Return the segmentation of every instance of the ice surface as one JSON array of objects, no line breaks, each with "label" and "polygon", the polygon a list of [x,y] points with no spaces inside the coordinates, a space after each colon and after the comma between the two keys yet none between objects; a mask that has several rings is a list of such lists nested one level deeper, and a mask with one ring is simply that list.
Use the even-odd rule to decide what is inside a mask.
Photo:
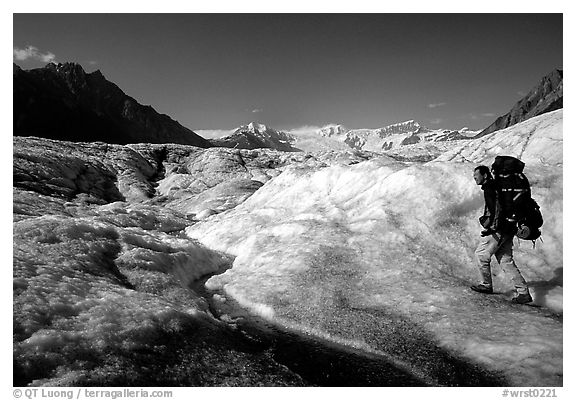
[{"label": "ice surface", "polygon": [[136,144],[123,146],[100,143],[74,143],[35,138],[14,137],[13,244],[14,385],[137,386],[221,385],[246,386],[303,385],[302,378],[280,365],[262,348],[254,351],[252,343],[238,334],[232,335],[228,325],[213,318],[197,282],[203,275],[215,273],[231,263],[229,257],[208,249],[185,235],[183,230],[197,221],[236,206],[289,165],[299,165],[304,168],[357,163],[370,157],[362,152],[294,154],[266,150],[202,149],[181,145]]},{"label": "ice surface", "polygon": [[[174,211],[155,206],[117,202],[99,206],[87,206],[71,201],[54,208],[55,199],[35,196],[37,208],[26,208],[31,214],[42,206],[51,209],[54,215],[21,215],[14,223],[13,309],[14,317],[14,385],[68,386],[225,385],[302,385],[301,381],[269,360],[237,350],[225,330],[209,315],[207,302],[190,288],[189,284],[205,274],[217,272],[228,260],[221,255],[207,249],[181,234],[183,228],[191,222]],[[34,193],[18,193],[17,198],[25,200],[33,198]]]},{"label": "ice surface", "polygon": [[[562,200],[561,111],[527,121],[507,130],[507,137],[488,136],[476,150],[466,146],[437,161],[422,164],[402,163],[385,158],[376,158],[350,166],[336,166],[318,169],[289,168],[236,208],[186,229],[187,234],[209,247],[236,256],[232,269],[207,281],[207,288],[221,291],[261,316],[285,325],[385,355],[402,365],[409,365],[415,375],[425,377],[434,385],[445,378],[429,359],[434,357],[426,351],[430,346],[502,374],[510,385],[533,386],[554,386],[562,383],[562,322],[553,315],[562,311]],[[480,230],[477,220],[483,206],[482,192],[472,179],[473,167],[494,157],[501,147],[512,148],[511,153],[525,157],[527,174],[533,184],[533,196],[541,205],[545,218],[543,241],[515,243],[515,259],[532,289],[538,309],[510,304],[512,284],[495,264],[496,290],[504,295],[488,297],[471,292],[468,286],[477,280],[474,253]]]},{"label": "ice surface", "polygon": [[438,158],[440,160],[482,162],[493,159],[496,155],[509,155],[522,159],[526,164],[536,166],[547,165],[558,166],[563,164],[563,151],[562,147],[563,137],[562,131],[563,109],[559,109],[530,119],[521,123],[502,130],[497,131],[473,141],[465,142],[466,144],[447,152]]},{"label": "ice surface", "polygon": [[[303,384],[301,379],[273,362],[268,356],[241,352],[221,323],[211,317],[206,301],[193,290],[200,276],[219,272],[206,285],[217,292],[219,302],[236,303],[275,323],[378,354],[424,382],[434,385],[454,384],[456,375],[474,368],[503,378],[502,385],[555,386],[562,385],[563,229],[562,111],[538,117],[479,139],[475,147],[460,144],[435,161],[421,163],[361,151],[302,153],[281,153],[267,150],[197,149],[189,146],[77,144],[32,138],[14,138],[13,232],[14,348],[15,382],[38,385],[200,385],[252,385]],[[530,284],[536,307],[511,305],[511,284],[495,264],[497,296],[482,296],[467,289],[477,279],[473,252],[479,237],[478,217],[483,206],[482,193],[471,178],[474,166],[489,162],[504,148],[526,161],[526,171],[544,215],[543,242],[515,242],[515,259]],[[430,157],[441,147],[416,155]]]}]

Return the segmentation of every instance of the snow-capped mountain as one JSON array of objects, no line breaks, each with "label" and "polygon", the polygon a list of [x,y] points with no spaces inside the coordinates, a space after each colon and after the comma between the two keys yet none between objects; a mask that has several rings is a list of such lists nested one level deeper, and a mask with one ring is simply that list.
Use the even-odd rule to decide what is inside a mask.
[{"label": "snow-capped mountain", "polygon": [[263,135],[268,132],[272,131],[277,132],[272,129],[269,128],[265,125],[261,123],[257,122],[251,122],[247,125],[245,125],[240,127],[236,129],[234,133],[243,132],[247,132],[251,133],[255,135]]},{"label": "snow-capped mountain", "polygon": [[426,129],[422,127],[419,123],[413,120],[409,120],[404,122],[394,124],[381,128],[377,130],[380,137],[384,138],[392,135],[401,134],[416,134]]},{"label": "snow-capped mountain", "polygon": [[212,144],[218,147],[223,147],[245,149],[268,148],[283,151],[301,151],[291,145],[296,139],[291,135],[282,131],[278,131],[258,122],[251,122],[240,127],[233,131],[231,135],[222,138],[210,140]]},{"label": "snow-capped mountain", "polygon": [[[412,120],[411,120],[376,129],[349,129],[340,124],[329,124],[319,128],[307,129],[298,129],[287,132],[276,130],[262,123],[252,122],[235,129],[230,135],[220,138],[210,140],[211,144],[218,147],[222,147],[246,149],[267,148],[283,151],[302,151],[306,152],[327,151],[360,150],[375,152],[384,152],[409,145],[458,141],[468,139],[478,133],[465,128],[458,130],[431,130]],[[433,151],[434,157],[449,149],[450,144],[439,146],[439,151]]]},{"label": "snow-capped mountain", "polygon": [[464,140],[477,133],[466,128],[459,130],[447,130],[443,129],[435,130],[428,129],[412,119],[403,122],[376,129],[355,129],[349,130],[340,125],[331,124],[321,128],[317,132],[320,136],[327,137],[346,143],[349,147],[360,150],[365,150],[379,152],[393,149],[401,146],[410,145],[422,142],[434,142]]},{"label": "snow-capped mountain", "polygon": [[326,125],[318,130],[318,133],[320,136],[327,137],[337,136],[345,134],[347,131],[347,129],[341,125]]}]

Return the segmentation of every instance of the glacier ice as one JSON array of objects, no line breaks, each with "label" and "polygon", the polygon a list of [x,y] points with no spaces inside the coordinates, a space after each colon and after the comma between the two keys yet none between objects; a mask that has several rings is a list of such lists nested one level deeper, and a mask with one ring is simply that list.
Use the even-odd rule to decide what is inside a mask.
[{"label": "glacier ice", "polygon": [[[424,330],[438,346],[450,353],[499,371],[514,385],[559,385],[562,373],[562,322],[552,316],[562,312],[562,188],[561,111],[532,119],[507,130],[488,135],[476,150],[469,145],[458,148],[436,161],[418,164],[376,158],[354,165],[312,169],[289,168],[237,207],[186,229],[187,234],[209,247],[235,256],[233,268],[208,280],[207,288],[222,292],[253,312],[283,325],[388,356],[400,363],[410,365],[416,373],[437,384],[443,380],[442,373],[426,362],[419,364],[418,336],[411,339],[407,320]],[[471,178],[475,165],[490,162],[500,146],[528,162],[526,172],[532,182],[534,196],[545,212],[544,242],[537,242],[535,249],[530,242],[515,243],[515,257],[534,294],[536,308],[520,307],[508,303],[512,285],[498,268],[494,268],[499,296],[481,297],[467,289],[477,278],[473,254],[479,234],[477,219],[483,204],[482,193]]]},{"label": "glacier ice", "polygon": [[[459,377],[479,370],[502,378],[501,384],[512,386],[562,386],[563,230],[562,111],[555,111],[481,138],[472,147],[472,141],[439,145],[431,150],[420,144],[411,145],[417,157],[429,159],[441,150],[444,154],[433,162],[415,162],[408,153],[379,154],[359,151],[284,153],[267,150],[204,149],[175,145],[136,145],[76,144],[33,138],[14,138],[13,267],[14,358],[16,382],[33,385],[187,384],[192,385],[303,385],[302,379],[274,362],[268,355],[247,353],[230,341],[229,316],[216,321],[211,315],[211,306],[194,288],[202,278],[214,274],[205,284],[215,295],[214,302],[234,308],[235,303],[273,324],[375,354],[430,385],[452,385],[473,382]],[[526,161],[526,172],[545,217],[544,242],[515,242],[515,257],[535,296],[535,307],[512,305],[508,300],[511,286],[498,267],[494,268],[497,295],[486,298],[467,289],[476,278],[473,254],[479,231],[477,218],[482,207],[482,194],[471,178],[474,165],[490,163],[502,148]]]}]

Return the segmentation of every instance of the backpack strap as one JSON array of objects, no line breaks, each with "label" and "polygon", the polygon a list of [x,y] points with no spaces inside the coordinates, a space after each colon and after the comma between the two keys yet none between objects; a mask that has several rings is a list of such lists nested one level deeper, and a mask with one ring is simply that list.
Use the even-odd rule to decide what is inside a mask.
[{"label": "backpack strap", "polygon": [[503,192],[519,192],[515,195],[517,196],[514,196],[513,201],[515,201],[524,193],[528,192],[528,189],[507,188],[501,188],[503,189],[499,189]]}]

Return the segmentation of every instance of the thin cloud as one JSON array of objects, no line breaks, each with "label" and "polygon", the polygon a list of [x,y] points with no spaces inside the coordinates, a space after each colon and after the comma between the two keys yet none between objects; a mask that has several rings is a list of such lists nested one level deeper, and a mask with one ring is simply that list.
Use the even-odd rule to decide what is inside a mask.
[{"label": "thin cloud", "polygon": [[435,118],[437,119],[433,119],[429,122],[432,124],[436,124],[435,125],[439,124],[443,122],[443,119],[439,118]]},{"label": "thin cloud", "polygon": [[466,117],[472,120],[477,120],[483,118],[492,118],[496,117],[496,114],[494,113],[469,113]]},{"label": "thin cloud", "polygon": [[428,104],[428,108],[434,108],[441,107],[447,105],[447,103],[445,102],[440,102],[438,103],[432,103]]},{"label": "thin cloud", "polygon": [[517,94],[518,95],[521,97],[525,97],[527,94],[526,92],[522,91],[518,91]]},{"label": "thin cloud", "polygon": [[255,108],[257,109],[254,109],[250,112],[255,113],[259,113],[263,112],[263,109]]},{"label": "thin cloud", "polygon": [[52,52],[43,53],[37,48],[33,46],[28,46],[23,49],[16,47],[13,48],[13,55],[14,59],[18,61],[35,60],[47,63],[53,62],[57,58]]}]

